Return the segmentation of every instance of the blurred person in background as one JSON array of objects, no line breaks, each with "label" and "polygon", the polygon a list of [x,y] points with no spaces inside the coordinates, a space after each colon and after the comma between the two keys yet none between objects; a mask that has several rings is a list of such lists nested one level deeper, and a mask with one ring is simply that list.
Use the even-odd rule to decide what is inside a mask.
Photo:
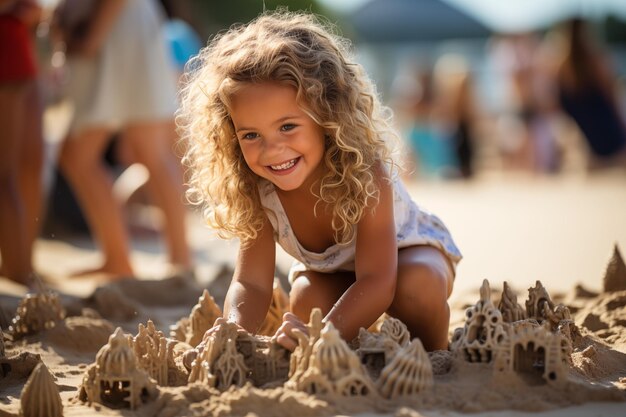
[{"label": "blurred person in background", "polygon": [[579,18],[573,18],[563,24],[549,40],[555,43],[554,49],[557,60],[554,70],[558,84],[558,100],[563,110],[577,125],[586,140],[590,153],[589,167],[593,169],[618,164],[626,167],[626,127],[623,110],[620,105],[616,77],[609,61],[609,56],[592,35],[586,22]]},{"label": "blurred person in background", "polygon": [[459,176],[451,138],[445,135],[445,129],[438,117],[441,113],[436,109],[439,104],[436,94],[434,75],[431,66],[412,66],[399,73],[393,83],[392,88],[393,104],[396,116],[396,121],[409,149],[407,161],[403,161],[409,170],[419,178],[433,179],[438,178],[448,178]]},{"label": "blurred person in background", "polygon": [[510,170],[519,170],[531,172],[556,172],[559,167],[559,153],[555,135],[551,126],[554,104],[549,100],[555,89],[552,77],[546,71],[541,37],[533,32],[499,35],[491,43],[490,52],[495,71],[503,77],[503,84],[498,88],[502,102],[496,122],[496,131],[504,168]]},{"label": "blurred person in background", "polygon": [[478,109],[478,103],[475,98],[474,83],[467,61],[464,57],[454,54],[445,54],[436,61],[434,74],[436,97],[436,109],[437,119],[440,123],[443,136],[449,141],[457,165],[458,175],[462,178],[469,179],[474,173],[475,141],[475,128]]},{"label": "blurred person in background", "polygon": [[32,258],[34,241],[38,233],[42,202],[42,170],[43,160],[42,111],[37,84],[37,61],[30,32],[39,22],[41,9],[36,2],[27,0],[0,0],[0,87],[0,253],[2,260],[0,275],[32,288],[35,282]]},{"label": "blurred person in background", "polygon": [[60,166],[81,205],[94,238],[100,244],[104,257],[104,264],[95,270],[81,273],[105,272],[112,280],[135,275],[130,260],[130,243],[120,203],[113,194],[113,179],[102,157],[115,133],[119,132],[120,152],[127,163],[136,162],[142,164],[149,174],[147,186],[152,198],[164,215],[164,232],[169,253],[169,261],[174,273],[187,273],[192,271],[192,261],[186,235],[186,209],[183,203],[183,178],[181,165],[173,150],[173,116],[177,106],[176,74],[172,66],[162,31],[163,17],[159,4],[152,0],[63,0],[56,11],[56,25],[58,34],[66,45],[67,63],[69,78],[67,89],[68,98],[74,103],[75,112],[70,131],[61,151]]}]

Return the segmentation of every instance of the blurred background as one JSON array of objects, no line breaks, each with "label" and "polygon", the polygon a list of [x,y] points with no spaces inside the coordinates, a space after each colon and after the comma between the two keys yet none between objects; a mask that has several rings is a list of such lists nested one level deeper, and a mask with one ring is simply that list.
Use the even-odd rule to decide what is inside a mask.
[{"label": "blurred background", "polygon": [[[441,179],[468,178],[488,171],[507,170],[552,174],[624,164],[617,155],[624,154],[622,140],[599,139],[592,122],[579,121],[576,109],[570,109],[562,93],[564,66],[570,66],[583,74],[594,73],[608,90],[623,117],[626,64],[626,3],[619,0],[513,0],[505,2],[493,0],[236,0],[225,2],[195,0],[163,0],[162,5],[168,17],[165,29],[175,65],[180,71],[186,60],[213,35],[235,23],[249,21],[264,9],[286,7],[292,10],[309,10],[324,16],[353,42],[355,59],[364,66],[376,84],[383,101],[395,110],[397,126],[407,147],[407,164],[412,179]],[[587,49],[576,56],[570,27],[574,18],[582,19],[580,44]],[[593,69],[578,68],[588,60],[602,62]],[[39,0],[47,8],[52,8],[59,0]]]},{"label": "blurred background", "polygon": [[[465,256],[458,273],[478,283],[482,278],[515,280],[525,283],[558,275],[594,282],[602,271],[615,243],[626,247],[626,1],[618,0],[385,0],[165,0],[158,3],[163,12],[163,32],[173,67],[180,76],[185,64],[213,35],[235,23],[247,22],[264,10],[284,6],[291,10],[308,10],[322,15],[352,42],[355,60],[363,65],[377,86],[382,101],[394,110],[396,126],[403,143],[402,159],[407,169],[405,178],[417,202],[441,216],[453,232]],[[45,13],[34,34],[40,65],[40,85],[43,93],[45,157],[44,181],[48,204],[41,237],[50,242],[70,240],[76,245],[93,249],[90,239],[79,239],[90,231],[56,163],[74,110],[63,89],[68,77],[63,54],[50,38],[50,20],[58,0],[38,0]],[[125,162],[114,139],[104,156],[115,174],[117,195],[124,205],[135,248],[157,255],[164,251],[153,232],[164,219],[142,192],[148,173]],[[206,249],[207,231],[194,215],[189,236],[197,265],[232,262],[232,247]],[[159,274],[160,263],[139,267],[139,275]],[[46,254],[38,262],[49,265],[56,262]],[[144,259],[141,253],[135,255],[135,261]]]}]

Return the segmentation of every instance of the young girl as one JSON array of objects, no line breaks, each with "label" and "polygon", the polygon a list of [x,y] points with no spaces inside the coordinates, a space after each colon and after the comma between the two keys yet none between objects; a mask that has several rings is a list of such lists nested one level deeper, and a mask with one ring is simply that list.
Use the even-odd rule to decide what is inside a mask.
[{"label": "young girl", "polygon": [[347,341],[355,337],[361,327],[368,327],[384,312],[402,320],[428,350],[446,349],[449,320],[448,297],[452,289],[455,265],[462,257],[441,220],[414,205],[395,172],[387,140],[395,135],[384,115],[372,84],[360,66],[351,61],[344,43],[309,15],[283,12],[266,13],[247,25],[238,26],[216,37],[200,54],[188,76],[178,120],[188,149],[184,159],[191,169],[189,196],[192,202],[202,206],[207,222],[224,236],[240,238],[241,244],[234,275],[224,303],[224,317],[254,333],[263,321],[271,301],[275,264],[275,241],[297,260],[290,272],[290,310],[275,337],[280,344],[292,350],[297,345],[291,330],[304,328],[312,309],[317,306]]}]

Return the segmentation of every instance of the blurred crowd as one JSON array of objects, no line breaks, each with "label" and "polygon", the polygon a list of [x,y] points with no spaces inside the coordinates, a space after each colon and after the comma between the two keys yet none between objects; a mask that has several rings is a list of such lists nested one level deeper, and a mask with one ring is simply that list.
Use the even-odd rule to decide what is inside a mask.
[{"label": "blurred crowd", "polygon": [[596,35],[591,25],[579,18],[572,18],[545,32],[494,35],[487,43],[482,71],[488,74],[482,86],[478,80],[476,68],[472,68],[467,56],[451,53],[440,55],[431,66],[428,62],[415,62],[401,70],[392,85],[391,100],[399,128],[410,152],[407,164],[413,168],[413,178],[470,178],[479,171],[489,169],[554,174],[573,168],[585,171],[617,166],[626,168],[626,114],[623,107],[624,92],[611,53]]},{"label": "blurred crowd", "polygon": [[[2,259],[0,275],[33,288],[38,280],[32,265],[32,245],[46,223],[56,225],[81,219],[103,253],[102,264],[96,271],[75,271],[79,274],[97,272],[116,278],[134,276],[129,254],[130,234],[127,209],[133,201],[147,202],[160,210],[160,226],[173,272],[193,274],[193,263],[186,233],[183,170],[178,156],[174,116],[177,106],[177,90],[184,65],[202,45],[188,1],[124,0],[0,0],[0,254]],[[497,35],[487,42],[485,57],[492,93],[487,99],[478,82],[477,72],[465,55],[444,54],[432,62],[417,62],[399,72],[393,84],[390,101],[402,137],[411,153],[405,162],[414,169],[411,178],[472,178],[487,168],[553,174],[564,171],[574,158],[585,171],[617,166],[626,167],[626,129],[623,96],[610,52],[584,20],[574,18],[545,32]],[[53,157],[43,124],[45,112],[61,103],[70,103],[70,117]],[[54,178],[43,186],[46,175]]]}]

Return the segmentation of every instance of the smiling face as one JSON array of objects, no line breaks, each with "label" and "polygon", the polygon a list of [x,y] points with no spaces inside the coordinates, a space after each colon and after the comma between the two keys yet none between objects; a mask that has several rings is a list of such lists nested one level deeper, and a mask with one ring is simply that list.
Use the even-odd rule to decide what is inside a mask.
[{"label": "smiling face", "polygon": [[324,170],[323,158],[325,149],[324,130],[298,106],[296,98],[296,88],[283,84],[266,82],[255,84],[250,84],[237,91],[232,97],[230,113],[242,153],[247,164],[254,173],[268,180],[282,191],[308,190],[311,184],[322,177]]}]

